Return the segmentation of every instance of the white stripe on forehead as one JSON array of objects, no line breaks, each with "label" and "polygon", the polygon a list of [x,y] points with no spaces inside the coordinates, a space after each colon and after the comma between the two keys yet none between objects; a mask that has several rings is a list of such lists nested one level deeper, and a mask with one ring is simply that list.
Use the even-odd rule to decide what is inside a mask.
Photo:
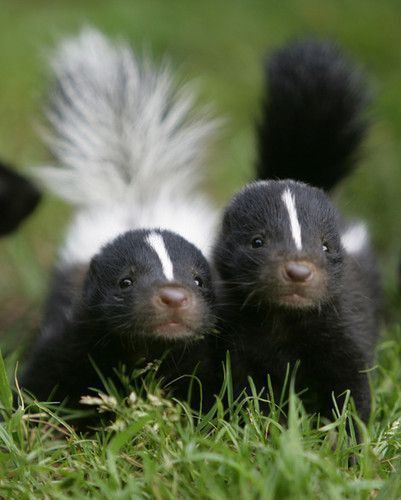
[{"label": "white stripe on forehead", "polygon": [[299,223],[298,216],[296,209],[294,196],[288,188],[283,192],[283,193],[281,198],[285,205],[289,215],[290,224],[291,228],[291,233],[297,249],[301,251],[302,247],[301,228]]},{"label": "white stripe on forehead", "polygon": [[171,282],[174,278],[173,265],[165,245],[165,243],[161,234],[155,232],[151,232],[145,239],[145,240],[156,253],[160,260],[165,277]]}]

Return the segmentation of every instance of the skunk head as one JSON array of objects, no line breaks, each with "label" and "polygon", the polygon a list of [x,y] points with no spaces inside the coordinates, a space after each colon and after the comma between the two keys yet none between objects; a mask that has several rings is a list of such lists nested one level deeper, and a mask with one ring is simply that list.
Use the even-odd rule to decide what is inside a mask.
[{"label": "skunk head", "polygon": [[315,308],[330,300],[334,294],[338,292],[342,268],[343,252],[338,226],[338,215],[323,191],[299,182],[289,181],[260,181],[247,186],[235,195],[225,212],[221,232],[215,252],[215,263],[220,274],[227,286],[239,297],[243,304],[247,303],[257,305],[268,304],[272,306],[292,309]]},{"label": "skunk head", "polygon": [[214,295],[208,263],[198,249],[181,237],[171,232],[158,230],[138,230],[125,233],[103,248],[101,252],[92,259],[84,288],[84,304],[87,309],[109,334],[121,335],[127,337],[139,336],[168,341],[181,339],[190,341],[200,337],[213,327],[213,311]]}]

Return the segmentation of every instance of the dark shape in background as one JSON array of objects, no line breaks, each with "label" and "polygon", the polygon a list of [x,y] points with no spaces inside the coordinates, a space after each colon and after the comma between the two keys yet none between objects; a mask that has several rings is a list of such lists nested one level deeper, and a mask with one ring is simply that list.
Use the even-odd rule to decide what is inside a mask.
[{"label": "dark shape in background", "polygon": [[4,236],[14,231],[20,224],[24,220],[32,213],[37,206],[42,196],[37,189],[32,183],[3,163],[0,163],[0,236]]}]

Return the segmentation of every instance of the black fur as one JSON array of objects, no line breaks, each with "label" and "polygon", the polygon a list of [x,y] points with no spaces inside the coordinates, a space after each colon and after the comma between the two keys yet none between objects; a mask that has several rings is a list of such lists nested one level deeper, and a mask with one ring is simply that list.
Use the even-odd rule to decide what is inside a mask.
[{"label": "black fur", "polygon": [[[332,409],[332,391],[338,398],[345,390],[350,389],[360,415],[365,422],[369,417],[370,395],[367,374],[363,371],[372,365],[375,345],[378,335],[378,304],[379,286],[374,258],[367,244],[359,254],[350,255],[345,252],[340,237],[346,226],[323,191],[295,181],[262,181],[247,186],[235,196],[225,211],[221,232],[215,251],[215,263],[222,278],[225,296],[222,354],[228,348],[231,352],[235,391],[237,395],[247,384],[247,377],[252,376],[259,389],[266,386],[266,373],[270,374],[276,397],[280,395],[288,363],[293,366],[300,359],[300,365],[297,375],[297,389],[308,389],[304,399],[313,403],[310,408],[330,418]],[[283,266],[293,261],[309,263],[315,270],[314,278],[304,283],[291,283],[283,277]],[[294,198],[302,233],[302,251],[296,248],[291,232],[288,212],[282,199],[284,190],[290,190]],[[259,239],[257,248],[253,248],[255,238]]]},{"label": "black fur", "polygon": [[[276,398],[280,396],[288,364],[293,366],[300,360],[296,381],[298,390],[308,389],[303,399],[310,409],[330,418],[333,406],[332,392],[338,397],[350,388],[361,418],[366,421],[370,411],[370,396],[367,374],[363,371],[372,364],[378,332],[379,285],[375,259],[366,241],[356,253],[347,253],[341,239],[348,226],[322,190],[294,180],[268,180],[251,184],[235,195],[225,212],[213,259],[222,279],[225,296],[222,314],[224,320],[221,356],[227,348],[231,351],[234,386],[237,395],[247,384],[247,377],[252,376],[259,389],[267,385],[266,375],[270,374]],[[333,45],[310,40],[291,44],[277,51],[270,60],[266,85],[268,96],[263,109],[263,121],[258,130],[259,150],[257,178],[294,179],[314,184],[326,190],[333,188],[351,169],[353,156],[366,131],[364,108],[368,98],[361,77],[344,59]],[[293,200],[301,233],[301,246],[297,238],[296,227],[291,227],[289,210],[283,197],[285,192]],[[307,279],[292,279],[290,275],[294,268],[310,274]]]},{"label": "black fur", "polygon": [[367,120],[365,111],[368,95],[361,75],[345,60],[334,44],[308,40],[292,43],[275,52],[269,61],[266,69],[265,100],[262,112],[262,120],[258,129],[258,157],[256,174],[258,179],[291,179],[303,181],[327,190],[333,188],[341,179],[345,177],[353,166],[352,160],[366,132]]},{"label": "black fur", "polygon": [[17,228],[21,222],[33,212],[40,200],[40,193],[29,181],[15,171],[1,163],[0,166],[0,236],[7,235]]},{"label": "black fur", "polygon": [[[62,269],[56,274],[41,333],[20,382],[22,386],[41,400],[46,400],[52,392],[52,401],[68,400],[69,407],[77,406],[81,395],[88,393],[90,387],[102,389],[102,384],[93,365],[107,378],[115,378],[115,369],[124,364],[128,369],[135,368],[139,363],[164,358],[159,374],[169,380],[184,374],[191,374],[197,369],[197,365],[208,364],[208,336],[214,328],[214,290],[208,264],[198,249],[178,235],[165,231],[157,231],[162,236],[174,266],[174,283],[166,281],[157,253],[145,242],[150,231],[138,230],[125,233],[103,248],[101,252],[93,258],[88,269],[77,266],[73,269]],[[191,306],[178,319],[187,325],[182,330],[184,334],[174,338],[174,330],[169,339],[169,331],[160,333],[158,324],[173,319],[173,313],[155,308],[154,303],[155,294],[165,285],[179,287],[187,292]],[[176,395],[186,398],[187,383],[176,383]],[[128,277],[133,285],[122,289],[119,283]],[[211,372],[206,370],[205,383]]]}]

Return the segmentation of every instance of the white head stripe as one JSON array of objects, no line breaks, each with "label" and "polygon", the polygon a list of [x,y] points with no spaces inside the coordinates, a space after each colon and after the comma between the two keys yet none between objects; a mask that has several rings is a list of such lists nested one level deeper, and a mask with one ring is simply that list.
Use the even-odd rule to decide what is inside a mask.
[{"label": "white head stripe", "polygon": [[289,215],[292,236],[295,243],[297,249],[300,250],[302,249],[302,245],[301,230],[296,209],[294,197],[290,190],[286,189],[282,195],[282,199],[285,205]]},{"label": "white head stripe", "polygon": [[368,232],[366,227],[363,223],[359,223],[361,224],[354,225],[347,229],[346,232],[341,235],[341,242],[343,247],[348,254],[354,254],[358,253],[363,250],[366,246],[368,242]]},{"label": "white head stripe", "polygon": [[150,246],[157,254],[160,260],[165,277],[170,281],[174,279],[173,266],[172,262],[166,248],[162,235],[158,233],[152,232],[147,236],[145,240]]}]

